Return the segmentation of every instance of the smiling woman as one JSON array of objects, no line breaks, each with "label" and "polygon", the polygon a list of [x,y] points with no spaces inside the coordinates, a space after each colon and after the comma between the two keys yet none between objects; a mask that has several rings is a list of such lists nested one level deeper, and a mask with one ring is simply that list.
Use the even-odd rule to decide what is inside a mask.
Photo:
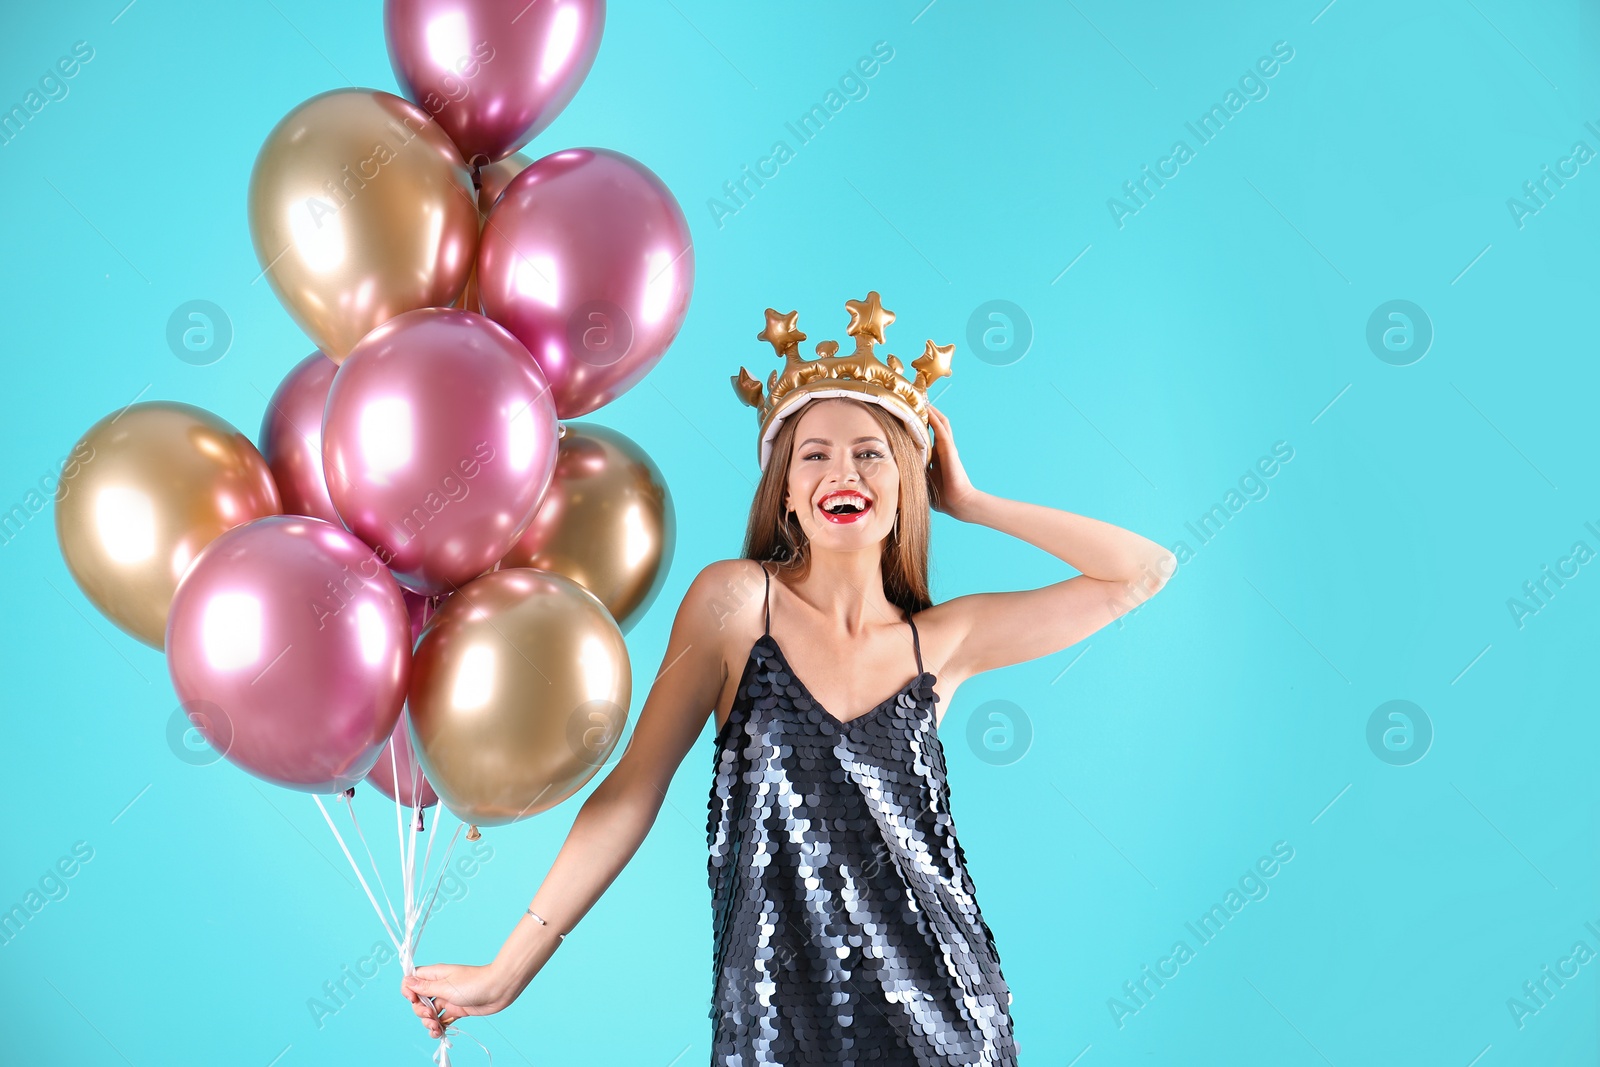
[{"label": "smiling woman", "polygon": [[[712,562],[692,581],[674,622],[663,661],[624,756],[587,801],[526,914],[488,966],[429,965],[403,981],[402,990],[432,1034],[461,1016],[497,1012],[513,1002],[639,848],[678,766],[712,719],[714,730],[707,826],[708,880],[712,898],[712,1064],[1016,1064],[1011,994],[957,834],[939,726],[957,686],[975,674],[1057,652],[1104,626],[1155,592],[1174,568],[1172,554],[1137,534],[1093,519],[993,496],[974,488],[961,465],[949,420],[926,400],[927,385],[948,373],[953,347],[928,343],[911,382],[872,352],[895,317],[872,294],[848,304],[856,350],[846,357],[825,341],[813,361],[799,357],[797,315],[767,310],[766,339],[786,362],[766,394],[746,371],[733,379],[739,397],[758,408],[761,477],[752,502],[742,558]],[[1034,590],[971,594],[933,605],[927,584],[931,511],[1014,534],[1083,572]],[[760,602],[745,593],[760,571]]]}]

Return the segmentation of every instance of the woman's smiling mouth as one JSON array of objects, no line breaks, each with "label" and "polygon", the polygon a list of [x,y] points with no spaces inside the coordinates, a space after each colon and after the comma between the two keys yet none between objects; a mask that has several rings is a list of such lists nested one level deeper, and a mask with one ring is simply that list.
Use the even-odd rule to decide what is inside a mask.
[{"label": "woman's smiling mouth", "polygon": [[835,524],[849,524],[861,520],[873,505],[871,499],[860,492],[848,490],[830,492],[818,501],[817,508],[826,520]]}]

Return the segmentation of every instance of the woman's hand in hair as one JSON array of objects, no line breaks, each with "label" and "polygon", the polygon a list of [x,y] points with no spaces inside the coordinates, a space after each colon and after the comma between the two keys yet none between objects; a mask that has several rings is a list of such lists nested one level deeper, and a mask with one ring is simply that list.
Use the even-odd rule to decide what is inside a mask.
[{"label": "woman's hand in hair", "polygon": [[934,454],[929,473],[932,507],[959,519],[964,518],[964,512],[973,499],[980,494],[968,478],[958,454],[949,420],[941,411],[929,403],[928,408],[934,434]]}]

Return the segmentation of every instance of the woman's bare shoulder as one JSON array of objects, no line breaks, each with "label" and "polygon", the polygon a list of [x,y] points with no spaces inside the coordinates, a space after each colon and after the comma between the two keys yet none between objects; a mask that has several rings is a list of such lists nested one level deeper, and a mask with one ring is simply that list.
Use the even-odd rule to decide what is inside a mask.
[{"label": "woman's bare shoulder", "polygon": [[766,585],[762,564],[755,560],[739,558],[719,560],[706,564],[691,582],[680,609],[680,617],[691,630],[691,640],[695,634],[702,639],[720,641],[732,635],[741,635],[753,624],[758,630],[761,625],[761,611]]}]

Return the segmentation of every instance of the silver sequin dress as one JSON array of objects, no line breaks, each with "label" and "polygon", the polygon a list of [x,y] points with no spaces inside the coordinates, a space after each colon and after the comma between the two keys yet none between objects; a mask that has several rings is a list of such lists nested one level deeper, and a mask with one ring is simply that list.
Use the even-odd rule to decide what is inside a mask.
[{"label": "silver sequin dress", "polygon": [[950,812],[945,760],[936,726],[934,674],[924,671],[914,622],[909,617],[919,675],[882,703],[858,717],[841,722],[811,697],[770,634],[770,598],[764,632],[751,649],[729,717],[716,736],[715,771],[708,809],[709,878],[713,899],[713,1067],[814,1064],[982,1065],[1017,1063],[1008,991],[990,929],[981,916]]}]

